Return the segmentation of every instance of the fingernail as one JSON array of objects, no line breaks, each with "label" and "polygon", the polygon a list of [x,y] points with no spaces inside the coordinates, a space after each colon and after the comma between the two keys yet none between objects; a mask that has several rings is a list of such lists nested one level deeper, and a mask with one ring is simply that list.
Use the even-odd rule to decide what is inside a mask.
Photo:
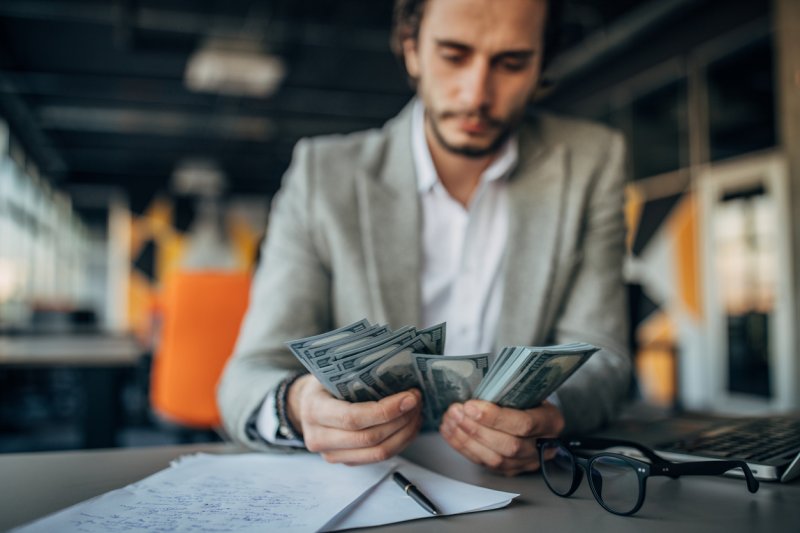
[{"label": "fingernail", "polygon": [[475,420],[479,419],[481,415],[481,411],[476,407],[472,404],[468,403],[465,404],[463,409],[467,416]]},{"label": "fingernail", "polygon": [[416,407],[417,403],[417,397],[413,394],[408,394],[401,402],[400,406],[400,410],[404,413],[410,411]]}]

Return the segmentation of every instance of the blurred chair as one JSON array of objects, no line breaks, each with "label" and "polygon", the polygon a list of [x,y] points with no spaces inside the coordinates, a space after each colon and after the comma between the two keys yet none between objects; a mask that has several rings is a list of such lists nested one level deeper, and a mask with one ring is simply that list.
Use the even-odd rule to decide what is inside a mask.
[{"label": "blurred chair", "polygon": [[251,278],[249,272],[205,271],[178,272],[167,280],[164,291],[162,333],[153,363],[150,396],[152,408],[162,419],[186,428],[205,430],[216,429],[221,425],[215,394],[216,385],[227,359],[231,355],[247,305]]}]

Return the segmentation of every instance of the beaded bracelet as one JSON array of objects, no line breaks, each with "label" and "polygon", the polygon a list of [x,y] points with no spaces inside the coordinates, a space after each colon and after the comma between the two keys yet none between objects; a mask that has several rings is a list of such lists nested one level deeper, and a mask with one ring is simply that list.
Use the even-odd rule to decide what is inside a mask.
[{"label": "beaded bracelet", "polygon": [[278,432],[284,439],[303,442],[303,438],[301,433],[292,423],[288,415],[288,406],[287,397],[290,386],[299,378],[305,374],[301,372],[292,372],[280,382],[276,390],[275,405],[276,414],[279,423]]}]

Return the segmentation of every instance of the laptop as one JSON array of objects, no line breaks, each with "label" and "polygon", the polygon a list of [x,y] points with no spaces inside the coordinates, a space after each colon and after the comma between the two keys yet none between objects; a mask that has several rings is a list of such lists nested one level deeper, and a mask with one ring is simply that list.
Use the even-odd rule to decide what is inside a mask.
[{"label": "laptop", "polygon": [[[800,475],[800,413],[793,414],[751,417],[725,417],[688,413],[665,418],[646,422],[636,421],[622,421],[604,435],[624,438],[645,444],[667,459],[678,462],[705,460],[741,460],[746,462],[757,480],[788,482]],[[743,473],[731,470],[730,475],[742,477]]]}]

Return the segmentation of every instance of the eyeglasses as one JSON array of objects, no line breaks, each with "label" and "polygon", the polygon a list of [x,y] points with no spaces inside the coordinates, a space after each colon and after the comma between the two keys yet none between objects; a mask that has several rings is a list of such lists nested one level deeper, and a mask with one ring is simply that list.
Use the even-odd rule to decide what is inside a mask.
[{"label": "eyeglasses", "polygon": [[[580,484],[585,471],[592,492],[598,503],[609,512],[624,516],[632,515],[640,509],[645,499],[647,478],[651,476],[667,476],[673,478],[688,475],[720,475],[734,469],[740,469],[744,472],[749,492],[754,493],[758,490],[759,484],[746,463],[742,461],[728,460],[675,463],[666,460],[645,446],[628,441],[597,438],[585,438],[566,441],[556,438],[540,438],[537,442],[542,473],[547,486],[558,496],[567,497],[573,494]],[[580,449],[601,450],[613,447],[625,447],[635,449],[648,459],[649,463],[616,453],[605,452],[586,457],[577,455],[573,452]]]}]

